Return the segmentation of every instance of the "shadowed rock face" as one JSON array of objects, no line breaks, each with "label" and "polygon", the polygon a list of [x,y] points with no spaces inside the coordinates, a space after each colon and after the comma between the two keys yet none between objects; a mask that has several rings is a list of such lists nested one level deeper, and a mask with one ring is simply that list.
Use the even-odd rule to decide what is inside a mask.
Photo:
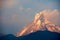
[{"label": "shadowed rock face", "polygon": [[[27,35],[27,34],[38,31],[39,30],[43,31],[46,30],[53,32],[57,32],[60,33],[60,27],[56,25],[51,21],[49,21],[49,19],[53,20],[50,18],[53,18],[57,15],[59,14],[58,10],[49,11],[43,10],[45,11],[42,11],[38,13],[36,13],[36,14],[33,21],[25,26],[24,27],[21,31],[17,33],[17,36]],[[55,21],[55,20],[54,19],[54,21]]]}]

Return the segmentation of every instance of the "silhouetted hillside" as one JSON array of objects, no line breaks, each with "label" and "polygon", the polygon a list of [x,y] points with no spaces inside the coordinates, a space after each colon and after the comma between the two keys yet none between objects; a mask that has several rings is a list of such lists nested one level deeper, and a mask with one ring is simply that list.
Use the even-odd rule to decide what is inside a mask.
[{"label": "silhouetted hillside", "polygon": [[15,35],[10,34],[9,35],[5,35],[1,37],[0,36],[0,40],[17,40],[17,37],[13,36]]},{"label": "silhouetted hillside", "polygon": [[58,33],[46,31],[39,31],[32,33],[28,35],[22,36],[17,39],[21,40],[60,40],[60,34]]},{"label": "silhouetted hillside", "polygon": [[60,34],[55,32],[51,32],[46,30],[44,31],[40,31],[34,32],[30,34],[18,37],[15,36],[11,34],[0,37],[0,40],[60,40]]}]

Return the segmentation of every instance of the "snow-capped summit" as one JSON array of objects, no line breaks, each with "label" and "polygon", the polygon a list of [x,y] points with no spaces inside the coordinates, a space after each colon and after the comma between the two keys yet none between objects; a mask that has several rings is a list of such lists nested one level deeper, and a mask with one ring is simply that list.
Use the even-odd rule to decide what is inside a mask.
[{"label": "snow-capped summit", "polygon": [[60,27],[56,25],[50,21],[48,20],[50,16],[51,17],[54,13],[57,13],[57,10],[52,11],[50,14],[51,15],[48,15],[49,11],[46,12],[46,10],[43,11],[38,13],[36,13],[33,21],[25,26],[24,27],[21,31],[17,33],[17,36],[20,36],[28,34],[39,30],[43,31],[46,30],[53,32],[57,32],[60,33]]}]

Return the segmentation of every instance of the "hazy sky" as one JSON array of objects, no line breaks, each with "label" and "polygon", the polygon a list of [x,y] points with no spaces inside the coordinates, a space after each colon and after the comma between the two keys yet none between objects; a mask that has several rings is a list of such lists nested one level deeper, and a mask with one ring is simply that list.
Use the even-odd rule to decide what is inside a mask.
[{"label": "hazy sky", "polygon": [[40,12],[41,10],[45,10],[46,8],[46,10],[50,9],[51,10],[58,9],[60,12],[60,0],[2,0],[3,5],[1,6],[3,6],[2,11],[2,16],[0,16],[0,19],[2,19],[2,30],[4,34],[12,34],[16,33],[21,30],[22,27],[23,29],[23,26],[30,22],[34,19],[34,16],[36,12]]}]

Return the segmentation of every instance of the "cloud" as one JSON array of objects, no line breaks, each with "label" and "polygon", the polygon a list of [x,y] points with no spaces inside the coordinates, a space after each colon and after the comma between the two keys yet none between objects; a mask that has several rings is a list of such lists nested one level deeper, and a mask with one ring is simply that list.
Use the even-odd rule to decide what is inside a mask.
[{"label": "cloud", "polygon": [[3,1],[3,3],[4,7],[8,7],[8,8],[12,7],[18,3],[18,0],[7,0]]}]

